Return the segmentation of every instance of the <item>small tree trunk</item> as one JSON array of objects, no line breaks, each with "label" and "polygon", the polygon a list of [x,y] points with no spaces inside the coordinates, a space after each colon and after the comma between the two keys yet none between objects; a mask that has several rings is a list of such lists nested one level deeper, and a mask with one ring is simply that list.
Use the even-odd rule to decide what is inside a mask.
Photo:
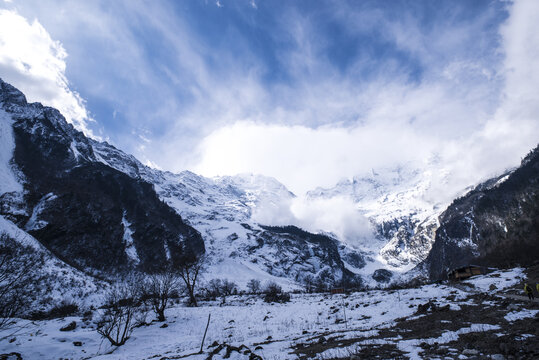
[{"label": "small tree trunk", "polygon": [[156,319],[160,322],[164,322],[166,319],[164,314],[164,310],[162,309],[158,309],[157,311],[158,319]]},{"label": "small tree trunk", "polygon": [[189,286],[188,289],[190,300],[190,305],[194,307],[198,307],[197,301],[195,296],[194,294],[194,290],[192,286]]}]

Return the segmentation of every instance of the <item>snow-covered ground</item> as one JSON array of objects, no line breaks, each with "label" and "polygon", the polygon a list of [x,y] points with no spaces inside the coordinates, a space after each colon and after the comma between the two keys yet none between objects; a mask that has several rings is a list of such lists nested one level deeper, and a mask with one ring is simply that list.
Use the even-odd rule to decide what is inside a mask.
[{"label": "snow-covered ground", "polygon": [[[319,350],[312,358],[341,358],[365,346],[392,346],[403,355],[410,358],[422,358],[421,352],[427,347],[453,343],[461,336],[472,333],[504,333],[504,323],[494,323],[488,318],[481,321],[457,323],[457,319],[471,306],[493,306],[494,300],[484,301],[478,305],[476,299],[469,292],[447,285],[436,284],[409,289],[389,291],[380,290],[337,295],[319,294],[292,294],[291,302],[284,304],[266,304],[259,296],[251,295],[228,297],[224,305],[219,301],[201,303],[199,308],[190,308],[178,303],[166,311],[168,327],[162,327],[163,323],[153,322],[147,326],[136,328],[125,345],[117,348],[111,346],[97,334],[92,321],[74,317],[44,321],[18,320],[12,329],[0,332],[0,353],[19,352],[24,359],[92,358],[101,359],[123,359],[178,358],[185,355],[189,359],[207,359],[213,342],[235,346],[245,345],[253,352],[265,359],[292,359],[309,353],[306,349],[315,348]],[[488,289],[492,283],[500,290],[521,280],[522,269],[497,273],[501,276],[485,275],[469,281],[479,289]],[[409,338],[410,329],[399,329],[405,324],[421,321],[429,316],[458,316],[453,320],[425,320],[437,327],[447,325],[447,329],[440,328],[438,332],[422,329],[427,333],[419,338]],[[505,319],[498,317],[500,321],[513,322],[535,316],[538,311],[533,309],[507,310],[498,310],[506,313]],[[438,309],[448,308],[439,312],[418,312],[418,306],[433,301]],[[198,354],[207,319],[212,314],[203,354]],[[74,331],[62,332],[58,329],[75,320],[77,327]],[[234,359],[248,359],[246,355],[235,353]],[[83,346],[75,346],[73,342],[81,342]],[[149,314],[149,321],[154,316]]]}]

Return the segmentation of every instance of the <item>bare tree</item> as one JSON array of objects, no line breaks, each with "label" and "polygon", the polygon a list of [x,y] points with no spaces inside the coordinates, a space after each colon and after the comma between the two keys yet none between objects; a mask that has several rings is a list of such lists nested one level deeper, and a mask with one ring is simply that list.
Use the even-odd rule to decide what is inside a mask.
[{"label": "bare tree", "polygon": [[250,293],[255,294],[259,293],[261,288],[261,284],[260,280],[256,279],[251,279],[247,284],[247,288]]},{"label": "bare tree", "polygon": [[188,293],[190,306],[198,307],[198,306],[195,294],[195,288],[200,275],[203,270],[203,266],[206,259],[202,256],[194,257],[190,259],[185,261],[177,266],[178,272],[186,287]]},{"label": "bare tree", "polygon": [[206,288],[207,296],[212,297],[214,298],[223,295],[221,294],[222,280],[220,279],[211,279],[207,284],[207,290]]},{"label": "bare tree", "polygon": [[18,316],[24,309],[29,302],[28,295],[26,290],[28,283],[31,279],[31,269],[38,261],[39,257],[33,248],[21,245],[6,233],[0,233],[0,329],[5,329],[12,323],[12,318]]},{"label": "bare tree", "polygon": [[222,282],[222,287],[221,291],[223,296],[227,296],[232,295],[236,293],[238,288],[237,284],[232,281],[228,280],[229,279],[224,279]]},{"label": "bare tree", "polygon": [[114,346],[121,346],[128,340],[135,326],[144,321],[146,313],[142,313],[138,307],[139,303],[138,297],[139,291],[138,287],[131,283],[122,283],[113,287],[108,293],[105,299],[104,310],[97,322],[97,332],[105,338]]},{"label": "bare tree", "polygon": [[183,290],[181,280],[178,275],[170,270],[167,270],[160,273],[151,275],[148,277],[144,283],[143,292],[142,296],[145,301],[149,302],[157,316],[158,321],[165,321],[165,310],[170,303],[170,300],[172,296],[179,293]]}]

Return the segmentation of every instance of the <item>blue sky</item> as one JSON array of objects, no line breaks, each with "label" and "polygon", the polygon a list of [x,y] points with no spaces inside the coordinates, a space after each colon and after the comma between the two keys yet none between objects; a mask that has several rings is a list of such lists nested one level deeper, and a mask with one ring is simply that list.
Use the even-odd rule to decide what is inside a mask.
[{"label": "blue sky", "polygon": [[[209,176],[253,172],[274,176],[298,193],[320,185],[329,186],[343,177],[351,177],[375,168],[406,163],[424,164],[435,156],[454,172],[465,172],[480,165],[485,168],[457,184],[461,186],[515,165],[523,154],[537,143],[539,133],[532,100],[536,77],[534,53],[523,49],[538,43],[533,15],[537,15],[537,3],[498,1],[225,1],[94,1],[88,2],[16,0],[0,3],[5,19],[24,19],[18,36],[3,28],[1,36],[35,49],[39,41],[48,46],[50,54],[20,51],[20,55],[0,59],[0,74],[37,100],[74,108],[73,120],[78,126],[153,165],[172,171],[190,169]],[[40,89],[41,75],[20,69],[19,62],[39,68],[39,61],[57,64],[48,68],[47,88]],[[484,161],[492,154],[494,143],[501,153],[496,161]],[[523,100],[530,113],[513,116]],[[507,95],[515,93],[514,88],[524,89],[516,100]],[[513,126],[528,129],[526,135],[513,132]],[[456,164],[464,159],[459,149],[466,149],[466,166]],[[21,38],[23,31],[40,36]],[[522,36],[529,42],[520,45]]]}]

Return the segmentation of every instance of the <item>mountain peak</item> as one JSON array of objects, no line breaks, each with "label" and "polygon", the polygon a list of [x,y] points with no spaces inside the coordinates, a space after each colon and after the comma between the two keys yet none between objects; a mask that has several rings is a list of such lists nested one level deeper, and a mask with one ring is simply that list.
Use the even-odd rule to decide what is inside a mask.
[{"label": "mountain peak", "polygon": [[15,87],[8,83],[4,82],[2,78],[0,78],[0,102],[6,104],[13,104],[21,106],[27,105],[27,101],[25,95]]}]

